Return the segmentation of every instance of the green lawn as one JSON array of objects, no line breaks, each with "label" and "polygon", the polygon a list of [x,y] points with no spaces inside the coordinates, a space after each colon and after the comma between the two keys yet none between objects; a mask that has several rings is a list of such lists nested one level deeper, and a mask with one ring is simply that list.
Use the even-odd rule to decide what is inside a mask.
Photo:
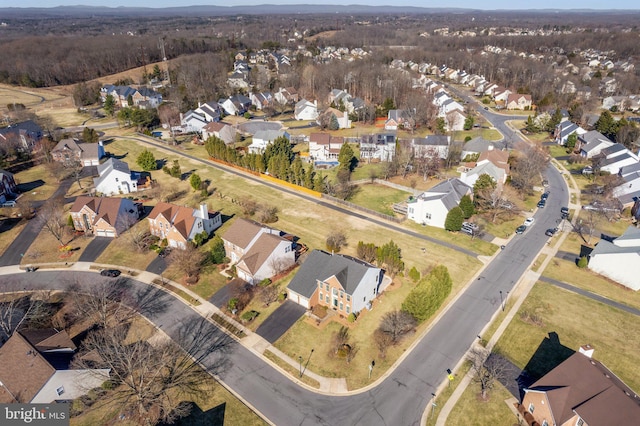
[{"label": "green lawn", "polygon": [[396,216],[392,208],[393,203],[398,203],[406,200],[411,194],[407,192],[400,191],[394,188],[388,186],[377,184],[364,184],[358,186],[358,189],[354,197],[349,200],[350,202],[375,211],[392,216]]},{"label": "green lawn", "polygon": [[[637,366],[640,361],[640,336],[636,331],[640,326],[640,318],[584,297],[542,282],[537,282],[516,316],[507,328],[494,349],[511,359],[518,367],[523,368],[529,363],[539,347],[543,353],[539,353],[528,368],[533,378],[538,377],[554,366],[558,359],[588,343],[595,348],[594,358],[600,360],[633,389],[640,390],[640,378],[637,374]],[[537,315],[540,319],[539,326],[523,320],[522,311]],[[557,334],[560,343],[547,339],[551,332]]]},{"label": "green lawn", "polygon": [[448,417],[446,422],[447,426],[484,426],[488,425],[499,426],[513,426],[516,422],[516,417],[508,406],[505,400],[513,397],[501,383],[497,383],[489,395],[489,400],[483,401],[479,394],[479,385],[472,382],[465,390]]}]

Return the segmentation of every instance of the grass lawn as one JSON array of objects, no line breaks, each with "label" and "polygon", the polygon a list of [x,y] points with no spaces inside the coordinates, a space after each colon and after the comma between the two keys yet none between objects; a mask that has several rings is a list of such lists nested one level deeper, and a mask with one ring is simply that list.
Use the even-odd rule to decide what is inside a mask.
[{"label": "grass lawn", "polygon": [[[576,294],[571,293],[542,282],[537,282],[520,309],[518,314],[509,325],[494,349],[511,359],[518,367],[523,368],[528,364],[538,349],[545,350],[549,349],[547,353],[538,353],[535,359],[528,368],[533,379],[550,370],[554,365],[550,360],[559,353],[567,352],[567,348],[574,351],[581,345],[589,343],[595,348],[594,357],[606,365],[633,389],[640,390],[640,378],[637,374],[637,366],[640,361],[640,336],[636,331],[640,326],[640,318]],[[521,312],[534,313],[539,316],[542,324],[536,325],[523,321]],[[549,333],[557,333],[561,346],[549,344]]]},{"label": "grass lawn", "polygon": [[356,194],[349,201],[360,206],[392,216],[396,216],[392,208],[392,204],[401,202],[407,199],[411,194],[407,192],[401,191],[394,188],[379,184],[370,184],[359,185]]},{"label": "grass lawn", "polygon": [[158,254],[151,250],[146,250],[141,252],[135,249],[129,236],[141,228],[148,228],[148,223],[145,219],[134,225],[130,230],[126,231],[112,241],[96,260],[96,263],[102,264],[123,266],[134,269],[145,270],[148,265]]},{"label": "grass lawn", "polygon": [[[0,220],[0,256],[4,253],[7,248],[15,239],[25,227],[27,223],[25,220],[19,220],[18,218],[2,217]],[[8,212],[2,211],[3,215]],[[8,209],[4,208],[1,210],[10,210]]]},{"label": "grass lawn", "polygon": [[44,165],[38,165],[16,173],[14,177],[17,183],[33,189],[25,191],[19,201],[20,203],[45,200],[49,198],[55,191],[58,187],[58,182],[51,176]]},{"label": "grass lawn", "polygon": [[465,390],[447,419],[446,424],[452,426],[460,425],[469,426],[484,426],[488,425],[499,426],[511,426],[516,424],[516,417],[504,401],[512,397],[506,388],[497,382],[494,388],[490,393],[488,400],[484,401],[479,394],[479,385],[472,382]]},{"label": "grass lawn", "polygon": [[503,136],[501,134],[498,130],[494,129],[480,128],[470,130],[466,131],[459,131],[455,132],[455,140],[460,141],[464,141],[467,136],[472,138],[481,137],[485,140],[492,141],[497,141],[501,140]]},{"label": "grass lawn", "polygon": [[67,236],[63,238],[64,242],[71,240],[67,245],[72,249],[67,252],[60,251],[60,244],[53,236],[50,232],[43,228],[38,236],[27,250],[22,259],[20,264],[45,263],[74,262],[78,261],[81,254],[89,243],[92,241],[92,237],[79,236],[73,237]]},{"label": "grass lawn", "polygon": [[[221,385],[211,378],[201,385],[206,393],[204,397],[196,397],[194,402],[196,406],[189,416],[176,422],[177,425],[207,424],[252,425],[266,425],[264,421]],[[121,409],[118,403],[108,396],[97,400],[95,404],[76,417],[70,419],[70,426],[90,426],[102,424],[110,424],[116,421],[119,425],[130,426],[139,425],[130,418],[117,419]]]},{"label": "grass lawn", "polygon": [[[268,307],[262,301],[260,297],[260,287],[257,287],[253,298],[249,304],[242,310],[244,311],[238,313],[238,320],[243,323],[243,320],[239,317],[244,313],[253,310],[259,312],[259,315],[250,322],[243,324],[248,328],[254,332],[269,316],[274,311],[282,304],[279,302],[270,303]],[[279,294],[286,292],[286,287],[294,276],[298,269],[294,269],[285,277],[271,284],[271,286],[277,286]]]}]

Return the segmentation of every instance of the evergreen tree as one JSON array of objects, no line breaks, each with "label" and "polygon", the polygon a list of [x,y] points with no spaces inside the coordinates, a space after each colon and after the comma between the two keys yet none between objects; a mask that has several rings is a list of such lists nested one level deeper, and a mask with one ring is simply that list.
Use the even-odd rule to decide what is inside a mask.
[{"label": "evergreen tree", "polygon": [[313,186],[313,190],[318,191],[316,192],[324,193],[325,191],[325,181],[324,177],[321,173],[317,173],[314,180]]},{"label": "evergreen tree", "polygon": [[175,178],[180,178],[182,174],[181,172],[181,168],[177,159],[175,160],[173,160],[173,164],[169,172],[170,175]]},{"label": "evergreen tree", "polygon": [[189,179],[189,182],[191,186],[194,190],[195,191],[199,190],[202,184],[202,180],[198,174],[194,173],[192,173]]},{"label": "evergreen tree", "polygon": [[566,146],[567,150],[573,150],[575,147],[578,138],[577,133],[574,132],[567,137]]},{"label": "evergreen tree", "polygon": [[142,152],[141,152],[137,158],[136,163],[145,171],[151,171],[157,169],[157,165],[156,160],[152,152],[146,149]]},{"label": "evergreen tree", "polygon": [[396,274],[404,269],[404,263],[401,259],[401,249],[392,241],[378,248],[377,252],[376,261],[380,267],[384,266],[386,270],[391,276],[395,276]]},{"label": "evergreen tree", "polygon": [[99,134],[98,133],[95,129],[89,127],[85,127],[83,130],[83,134],[82,139],[87,143],[94,143],[98,142],[99,138]]},{"label": "evergreen tree", "polygon": [[304,175],[304,186],[309,189],[313,189],[314,185],[314,179],[316,174],[313,163],[310,163]]},{"label": "evergreen tree", "polygon": [[450,294],[452,287],[452,280],[445,265],[437,265],[430,273],[427,277],[423,278],[407,296],[402,305],[402,310],[412,315],[418,322],[422,322],[430,317],[435,313]]},{"label": "evergreen tree", "polygon": [[617,132],[618,128],[618,123],[613,117],[609,111],[605,110],[601,114],[599,118],[596,122],[594,126],[595,130],[601,133],[608,138],[615,141],[615,136]]},{"label": "evergreen tree", "polygon": [[212,263],[217,264],[221,264],[225,262],[226,253],[225,252],[224,243],[220,236],[216,236],[212,239],[211,246],[211,251],[210,251]]},{"label": "evergreen tree", "polygon": [[467,219],[471,217],[475,212],[474,204],[469,195],[464,195],[461,199],[459,205],[459,206],[462,210],[464,215],[464,218]]},{"label": "evergreen tree", "polygon": [[355,168],[358,161],[350,144],[344,143],[341,148],[338,156],[339,168],[343,170],[347,170],[351,173]]},{"label": "evergreen tree", "polygon": [[453,207],[449,212],[445,220],[445,229],[449,231],[458,231],[462,228],[462,224],[464,219],[464,213],[460,207]]},{"label": "evergreen tree", "polygon": [[334,131],[339,129],[339,123],[337,117],[334,115],[336,114],[331,114],[331,118],[328,127],[329,130],[333,130]]},{"label": "evergreen tree", "polygon": [[111,94],[108,94],[105,99],[104,106],[103,106],[105,113],[112,117],[113,117],[115,110],[115,100]]},{"label": "evergreen tree", "polygon": [[474,117],[470,116],[469,116],[465,119],[464,126],[464,130],[468,130],[467,131],[472,129],[474,124]]}]

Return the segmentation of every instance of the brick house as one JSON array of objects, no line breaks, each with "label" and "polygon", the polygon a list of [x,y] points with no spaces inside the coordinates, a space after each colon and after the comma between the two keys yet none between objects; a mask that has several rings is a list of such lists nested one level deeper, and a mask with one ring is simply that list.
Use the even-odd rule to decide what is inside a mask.
[{"label": "brick house", "polygon": [[589,345],[584,345],[575,353],[529,387],[524,389],[522,403],[516,406],[529,426],[600,426],[637,424],[640,414],[640,397],[602,363],[592,358],[593,348]]},{"label": "brick house", "polygon": [[314,250],[309,255],[287,287],[288,299],[293,301],[308,309],[316,305],[326,306],[335,311],[346,316],[369,307],[380,291],[384,276],[384,271],[361,260],[346,255],[332,254],[319,250]]},{"label": "brick house", "polygon": [[159,202],[152,210],[148,217],[151,234],[163,239],[166,237],[169,247],[184,249],[187,242],[192,240],[198,234],[205,232],[209,235],[223,224],[220,212],[209,213],[206,203],[202,203],[198,209],[173,204],[164,202]]},{"label": "brick house", "polygon": [[94,197],[83,196],[79,196],[75,201],[71,208],[70,212],[76,231],[82,231],[99,236],[116,237],[136,223],[139,217],[139,207],[132,200],[124,198]]},{"label": "brick house", "polygon": [[95,143],[80,143],[77,139],[67,138],[68,139],[63,139],[52,149],[51,154],[54,161],[64,163],[70,161],[78,161],[84,166],[95,166],[99,165],[100,159],[105,156],[105,153],[102,141]]}]

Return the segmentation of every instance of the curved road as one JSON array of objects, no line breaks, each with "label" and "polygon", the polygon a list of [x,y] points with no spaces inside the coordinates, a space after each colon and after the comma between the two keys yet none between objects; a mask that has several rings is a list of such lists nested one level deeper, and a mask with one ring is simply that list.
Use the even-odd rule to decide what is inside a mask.
[{"label": "curved road", "polygon": [[[450,306],[441,318],[396,368],[392,371],[376,386],[361,392],[356,391],[344,396],[331,396],[316,393],[299,386],[273,368],[259,357],[241,345],[233,345],[228,356],[231,361],[225,371],[219,377],[275,425],[419,425],[421,417],[431,397],[445,377],[447,368],[453,368],[464,355],[481,331],[501,305],[500,290],[505,297],[529,266],[548,240],[543,231],[554,223],[560,215],[559,209],[568,199],[562,176],[554,169],[548,170],[551,192],[546,208],[537,212],[536,221],[525,234],[516,236]],[[88,289],[95,280],[104,278],[88,272],[44,271],[3,276],[3,283],[17,281],[18,287],[29,289],[53,288],[64,289],[67,283],[75,277],[84,277]],[[184,320],[197,317],[197,313],[177,299],[165,296],[166,310],[146,313],[150,320],[170,335],[174,334]],[[217,366],[218,358],[214,354],[205,361],[205,365]],[[146,284],[131,280],[135,288],[143,288]]]}]

